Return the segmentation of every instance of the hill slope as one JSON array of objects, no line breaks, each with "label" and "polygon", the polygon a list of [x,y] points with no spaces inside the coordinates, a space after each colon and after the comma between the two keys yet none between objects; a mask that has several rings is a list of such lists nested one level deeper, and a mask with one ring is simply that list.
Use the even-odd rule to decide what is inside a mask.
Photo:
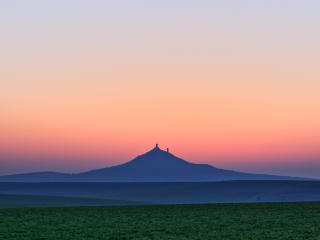
[{"label": "hill slope", "polygon": [[19,207],[42,206],[74,206],[106,206],[113,205],[111,206],[120,205],[132,205],[147,204],[145,203],[141,203],[133,201],[112,200],[104,199],[99,199],[84,197],[75,197],[55,196],[33,195],[18,195],[14,194],[10,195],[6,194],[0,194],[0,208],[13,207]]}]

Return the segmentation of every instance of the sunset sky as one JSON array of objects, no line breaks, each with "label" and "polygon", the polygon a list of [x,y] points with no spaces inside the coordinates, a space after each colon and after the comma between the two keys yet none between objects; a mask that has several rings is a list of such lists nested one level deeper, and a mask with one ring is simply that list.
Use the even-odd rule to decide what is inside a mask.
[{"label": "sunset sky", "polygon": [[36,171],[78,172],[123,163],[152,148],[157,142],[161,148],[169,147],[172,153],[189,161],[209,164],[222,168],[251,172],[320,178],[320,1],[271,0],[267,1],[210,0],[112,1],[84,1],[80,0],[28,1],[5,0],[0,2],[0,175]]}]

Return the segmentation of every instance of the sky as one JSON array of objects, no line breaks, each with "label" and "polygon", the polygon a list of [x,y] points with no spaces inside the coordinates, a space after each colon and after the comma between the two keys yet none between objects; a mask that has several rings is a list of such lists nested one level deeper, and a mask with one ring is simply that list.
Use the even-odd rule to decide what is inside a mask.
[{"label": "sky", "polygon": [[79,172],[123,163],[153,148],[156,143],[164,149],[168,146],[175,155],[196,163],[206,163],[222,168],[251,172],[320,178],[320,13],[320,1],[272,0],[264,1],[212,0],[112,1],[84,0],[29,1],[5,0],[0,3],[0,175],[38,171]]}]

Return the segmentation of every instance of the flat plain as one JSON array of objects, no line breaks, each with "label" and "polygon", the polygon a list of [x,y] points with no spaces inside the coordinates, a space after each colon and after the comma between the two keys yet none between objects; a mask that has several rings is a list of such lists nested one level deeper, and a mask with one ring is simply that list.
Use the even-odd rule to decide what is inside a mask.
[{"label": "flat plain", "polygon": [[[4,195],[21,195],[26,196],[6,202],[12,203],[16,202],[30,204],[31,200],[27,196],[60,197],[67,197],[69,201],[56,199],[59,206],[62,206],[64,201],[68,206],[73,202],[79,206],[97,205],[94,201],[102,205],[105,200],[117,202],[149,203],[158,204],[193,204],[216,203],[267,202],[305,202],[320,201],[320,181],[227,181],[223,182],[119,182],[115,183],[109,182],[52,182],[30,183],[13,182],[9,183],[0,183],[0,205],[2,200],[5,201]],[[32,197],[35,203],[41,203],[40,199]],[[51,205],[56,205],[53,197],[50,201]],[[69,198],[81,198],[81,204],[75,199]],[[105,205],[111,205],[107,201]]]},{"label": "flat plain", "polygon": [[86,207],[48,207],[0,208],[0,239],[120,239],[205,239],[232,239],[236,240],[243,239],[288,239],[320,239],[320,202],[303,202],[301,203],[260,203],[214,204],[166,205],[120,206]]}]

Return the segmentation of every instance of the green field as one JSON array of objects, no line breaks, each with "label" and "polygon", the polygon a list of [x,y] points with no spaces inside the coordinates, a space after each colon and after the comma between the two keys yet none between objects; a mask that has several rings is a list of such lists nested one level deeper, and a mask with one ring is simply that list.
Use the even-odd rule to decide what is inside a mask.
[{"label": "green field", "polygon": [[18,208],[0,208],[0,239],[130,239],[237,239],[291,239],[320,239],[320,202],[311,203],[263,203],[239,204],[169,205],[129,206],[87,207]]}]

